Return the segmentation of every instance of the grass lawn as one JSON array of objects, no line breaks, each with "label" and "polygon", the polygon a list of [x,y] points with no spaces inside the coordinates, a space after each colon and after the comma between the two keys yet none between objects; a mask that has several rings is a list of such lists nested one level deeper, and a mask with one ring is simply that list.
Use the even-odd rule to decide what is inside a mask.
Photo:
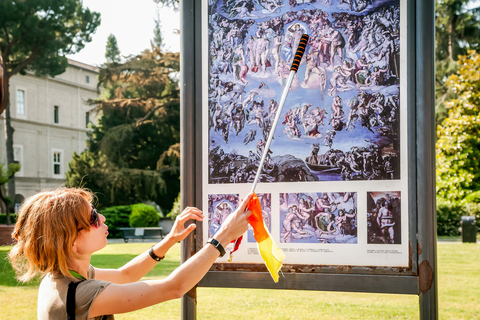
[{"label": "grass lawn", "polygon": [[[198,288],[197,293],[197,319],[319,319],[419,319],[418,295],[403,295],[372,294],[310,291],[263,290],[206,288]],[[438,243],[439,319],[480,319],[480,244]],[[23,285],[16,282],[10,265],[5,258],[11,247],[0,247],[0,319],[36,319],[36,310],[38,282]],[[92,264],[98,267],[116,268],[150,247],[150,243],[130,243],[128,244],[110,244],[92,257]],[[125,315],[117,315],[115,319],[180,319],[180,300],[168,302]],[[167,255],[145,278],[163,278],[180,264],[180,246],[176,244]]]}]

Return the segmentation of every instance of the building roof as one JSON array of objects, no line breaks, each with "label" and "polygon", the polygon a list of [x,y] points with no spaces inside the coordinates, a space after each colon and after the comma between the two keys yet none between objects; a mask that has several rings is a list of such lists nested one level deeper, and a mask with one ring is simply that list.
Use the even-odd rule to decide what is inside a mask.
[{"label": "building roof", "polygon": [[98,74],[99,72],[99,68],[96,67],[91,65],[74,60],[70,59],[68,59],[68,62],[70,66],[76,67],[82,69],[88,70]]}]

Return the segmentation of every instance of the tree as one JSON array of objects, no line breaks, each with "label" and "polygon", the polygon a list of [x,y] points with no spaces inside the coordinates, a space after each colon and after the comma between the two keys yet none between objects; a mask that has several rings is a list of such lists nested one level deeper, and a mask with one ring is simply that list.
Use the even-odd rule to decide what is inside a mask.
[{"label": "tree", "polygon": [[4,164],[0,164],[0,203],[1,213],[4,209],[6,213],[7,225],[11,224],[10,218],[10,214],[8,208],[9,203],[12,201],[9,197],[4,195],[4,186],[21,168],[20,164],[16,163],[11,163],[5,170]]},{"label": "tree", "polygon": [[[10,123],[9,84],[11,77],[17,74],[24,74],[29,70],[34,72],[38,76],[48,75],[53,76],[63,73],[68,65],[66,55],[78,52],[91,40],[91,35],[96,29],[100,23],[100,14],[83,8],[81,0],[66,0],[62,1],[50,0],[25,0],[21,1],[0,1],[0,54],[2,58],[1,67],[4,73],[3,78],[3,101],[0,105],[0,114],[5,113],[6,147],[8,165],[14,163],[13,154],[13,135],[14,131]],[[8,182],[8,192],[11,198],[15,196],[15,187],[14,176]]]},{"label": "tree", "polygon": [[120,62],[120,49],[119,49],[116,37],[112,34],[110,34],[107,40],[105,56],[107,63],[116,63]]},{"label": "tree", "polygon": [[154,18],[155,24],[154,31],[154,35],[152,43],[155,46],[161,48],[163,48],[164,44],[163,43],[163,38],[161,30],[161,22],[159,12],[157,9],[157,16],[155,20]]},{"label": "tree", "polygon": [[160,4],[171,7],[175,10],[178,10],[179,8],[179,0],[154,0],[155,3]]},{"label": "tree", "polygon": [[470,192],[480,190],[480,75],[478,71],[480,67],[480,55],[473,50],[468,52],[468,56],[460,56],[458,63],[461,66],[457,74],[450,76],[446,84],[458,97],[446,103],[448,110],[448,116],[437,129],[436,157],[437,163],[437,195],[451,201],[459,201],[465,198]]},{"label": "tree", "polygon": [[468,51],[472,49],[477,50],[480,46],[480,6],[472,7],[472,0],[436,0],[436,34],[435,36],[436,44],[436,113],[437,123],[440,123],[447,115],[445,103],[455,97],[455,93],[449,91],[446,85],[446,81],[448,77],[458,71],[459,65],[457,62],[459,55],[466,55]]},{"label": "tree", "polygon": [[88,150],[80,155],[75,155],[69,165],[70,169],[67,173],[67,183],[71,186],[84,186],[98,192],[98,197],[101,206],[134,204],[142,201],[151,200],[159,204],[164,212],[169,212],[179,191],[179,138],[180,134],[179,111],[179,90],[176,78],[179,68],[179,53],[163,53],[157,46],[138,55],[127,59],[124,63],[108,64],[100,69],[99,80],[106,89],[106,99],[91,101],[102,114],[97,125],[92,127],[93,131],[89,133]]}]

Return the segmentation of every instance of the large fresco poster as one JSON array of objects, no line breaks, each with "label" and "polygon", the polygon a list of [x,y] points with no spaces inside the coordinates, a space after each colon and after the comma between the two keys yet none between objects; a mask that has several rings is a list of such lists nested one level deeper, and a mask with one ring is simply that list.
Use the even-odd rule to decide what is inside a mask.
[{"label": "large fresco poster", "polygon": [[[399,231],[394,242],[383,232],[375,238],[370,224],[372,195],[393,194],[406,194],[406,109],[400,89],[406,84],[401,71],[406,61],[400,57],[405,47],[401,45],[402,0],[210,0],[204,3],[203,50],[204,54],[203,127],[204,172],[203,181],[205,200],[210,204],[203,209],[212,214],[225,206],[231,212],[232,203],[225,200],[234,194],[236,200],[248,191],[254,179],[290,70],[292,60],[302,34],[308,33],[310,40],[282,111],[260,179],[259,189],[269,194],[268,217],[273,237],[293,260],[289,263],[313,263],[303,252],[307,249],[321,253],[342,253],[327,257],[326,264],[356,264],[345,258],[351,253],[358,253],[359,245],[365,254],[371,254],[368,264],[389,265],[408,265],[407,224],[405,199],[396,212]],[[258,262],[259,257],[249,257],[255,251],[249,241],[245,250],[238,250],[241,262]],[[211,235],[220,223],[212,217],[211,222],[204,226],[205,234]],[[382,246],[392,246],[393,258],[386,258],[380,254],[391,249],[378,248]],[[321,209],[322,202],[333,204],[330,209]],[[219,199],[218,208],[212,206],[212,197]]]},{"label": "large fresco poster", "polygon": [[209,88],[208,93],[209,115],[209,183],[244,183],[253,180],[287,78],[295,50],[303,33],[309,34],[310,38],[306,53],[292,86],[271,146],[269,155],[261,178],[261,182],[364,180],[400,179],[399,81],[400,19],[399,0],[355,1],[213,1],[209,9]]}]

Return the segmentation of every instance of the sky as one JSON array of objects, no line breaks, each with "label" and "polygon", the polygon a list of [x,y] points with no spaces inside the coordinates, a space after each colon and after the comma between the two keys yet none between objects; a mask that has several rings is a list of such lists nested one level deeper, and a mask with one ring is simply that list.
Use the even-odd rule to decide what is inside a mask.
[{"label": "sky", "polygon": [[145,49],[150,48],[150,42],[153,37],[153,32],[157,10],[159,10],[163,36],[166,50],[176,52],[180,50],[180,34],[174,34],[174,30],[180,29],[180,16],[179,12],[175,12],[171,9],[157,5],[153,0],[83,0],[83,5],[93,11],[101,13],[101,24],[92,36],[92,41],[87,44],[79,53],[67,56],[68,58],[95,66],[99,66],[105,62],[105,48],[108,36],[114,33],[122,56],[134,55],[139,53]]}]

